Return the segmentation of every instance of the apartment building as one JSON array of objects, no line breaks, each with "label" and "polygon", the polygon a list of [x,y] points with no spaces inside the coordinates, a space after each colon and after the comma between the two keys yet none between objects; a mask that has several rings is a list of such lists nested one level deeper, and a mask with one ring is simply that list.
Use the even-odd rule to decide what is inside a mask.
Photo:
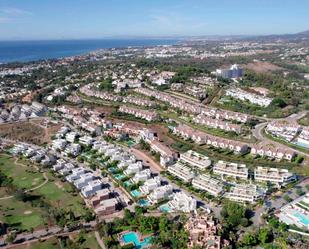
[{"label": "apartment building", "polygon": [[254,173],[254,177],[255,181],[262,181],[274,183],[280,185],[285,185],[297,179],[296,175],[290,172],[286,169],[270,168],[264,167],[258,166],[260,167],[255,168]]},{"label": "apartment building", "polygon": [[227,176],[244,179],[248,179],[249,173],[248,174],[248,169],[245,164],[240,164],[229,162],[227,162],[220,160],[214,165],[213,169],[213,173],[223,176]]},{"label": "apartment building", "polygon": [[177,163],[168,167],[167,171],[174,176],[178,178],[187,183],[191,182],[194,177],[194,172],[188,167],[178,162]]},{"label": "apartment building", "polygon": [[199,175],[192,180],[192,186],[197,189],[202,190],[203,190],[216,197],[217,196],[218,196],[224,192],[222,182],[210,176],[205,174],[200,174],[202,175]]},{"label": "apartment building", "polygon": [[234,79],[241,78],[243,75],[243,68],[239,67],[236,63],[229,68],[227,69],[216,69],[216,76],[228,79]]},{"label": "apartment building", "polygon": [[230,191],[225,193],[224,197],[233,201],[240,202],[244,202],[255,203],[256,201],[264,198],[266,194],[266,190],[262,188],[257,185],[249,184],[236,184],[235,186],[231,187]]},{"label": "apartment building", "polygon": [[264,95],[259,95],[255,93],[246,91],[242,89],[238,88],[231,88],[226,91],[226,95],[244,101],[248,101],[253,104],[260,105],[258,106],[266,107],[270,105],[273,99],[268,97],[262,96]]},{"label": "apartment building", "polygon": [[180,154],[180,160],[185,163],[189,164],[189,166],[200,169],[200,170],[204,170],[209,167],[211,166],[211,161],[208,157],[204,155],[191,150],[188,151]]}]

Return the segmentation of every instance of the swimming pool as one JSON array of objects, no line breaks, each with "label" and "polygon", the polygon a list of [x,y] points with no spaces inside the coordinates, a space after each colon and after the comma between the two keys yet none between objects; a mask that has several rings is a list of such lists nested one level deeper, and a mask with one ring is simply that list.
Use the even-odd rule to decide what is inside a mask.
[{"label": "swimming pool", "polygon": [[141,192],[139,190],[135,189],[136,190],[131,191],[131,195],[134,197],[137,197],[141,196]]},{"label": "swimming pool", "polygon": [[144,199],[142,199],[138,201],[138,204],[143,207],[145,206],[149,206],[149,204],[148,200]]},{"label": "swimming pool", "polygon": [[164,204],[160,206],[159,209],[161,212],[169,213],[172,212],[172,211],[168,204]]},{"label": "swimming pool", "polygon": [[108,171],[111,173],[113,173],[117,171],[118,170],[114,167],[110,167],[112,168],[108,168]]},{"label": "swimming pool", "polygon": [[308,227],[309,225],[309,216],[307,215],[305,215],[297,211],[294,211],[293,214],[293,216],[297,218],[299,222],[303,224],[304,226]]},{"label": "swimming pool", "polygon": [[129,180],[124,182],[124,186],[127,187],[131,186],[133,183]]},{"label": "swimming pool", "polygon": [[140,241],[136,232],[129,232],[122,235],[122,239],[125,244],[133,243],[136,249],[140,249],[145,248],[151,244],[151,242],[152,236],[147,237],[142,241]]},{"label": "swimming pool", "polygon": [[126,176],[122,174],[115,174],[114,177],[115,179],[120,180],[124,178]]}]

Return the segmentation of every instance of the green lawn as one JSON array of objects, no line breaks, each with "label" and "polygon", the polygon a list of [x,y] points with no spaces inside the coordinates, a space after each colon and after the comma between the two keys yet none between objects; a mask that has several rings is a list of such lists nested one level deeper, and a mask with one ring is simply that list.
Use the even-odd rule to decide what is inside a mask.
[{"label": "green lawn", "polygon": [[72,192],[71,194],[72,189],[71,185],[69,183],[65,182],[61,182],[61,181],[50,174],[48,174],[49,182],[40,188],[33,192],[41,196],[48,202],[53,206],[66,209],[71,210],[75,213],[75,215],[79,216],[84,213],[85,209],[83,204],[84,202],[78,193],[75,197]]},{"label": "green lawn", "polygon": [[57,239],[57,238],[54,237],[43,241],[37,242],[32,243],[27,245],[23,245],[15,247],[15,249],[60,249],[61,247]]},{"label": "green lawn", "polygon": [[30,203],[20,201],[15,198],[0,200],[0,220],[6,223],[15,228],[23,230],[30,230],[31,228],[35,229],[36,228],[43,227],[44,223],[44,215],[43,211],[39,208],[32,207]]},{"label": "green lawn", "polygon": [[309,126],[309,114],[308,114],[297,122],[300,122],[298,123],[305,126]]},{"label": "green lawn", "polygon": [[12,178],[13,178],[13,183],[16,187],[20,188],[29,189],[39,185],[44,182],[44,178],[42,174],[43,173],[38,172],[33,166],[33,163],[29,161],[18,160],[16,165],[15,160],[15,159],[10,156],[6,154],[0,154],[0,170],[6,175]]}]

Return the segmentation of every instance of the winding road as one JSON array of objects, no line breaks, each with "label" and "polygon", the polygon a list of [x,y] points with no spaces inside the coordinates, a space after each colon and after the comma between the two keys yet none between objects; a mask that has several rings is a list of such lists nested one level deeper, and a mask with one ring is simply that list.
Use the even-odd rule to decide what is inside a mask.
[{"label": "winding road", "polygon": [[[265,123],[261,123],[255,126],[254,130],[252,132],[254,137],[255,136],[260,141],[274,144],[279,147],[279,146],[290,150],[295,152],[296,153],[305,157],[309,157],[309,153],[306,153],[302,151],[295,149],[286,145],[273,140],[268,138],[265,135],[264,137],[263,131],[267,125],[269,123],[267,122],[263,122]],[[290,116],[286,118],[276,119],[276,120],[295,121],[296,121],[302,118],[306,115],[308,111],[302,111],[302,112],[290,115]]]}]

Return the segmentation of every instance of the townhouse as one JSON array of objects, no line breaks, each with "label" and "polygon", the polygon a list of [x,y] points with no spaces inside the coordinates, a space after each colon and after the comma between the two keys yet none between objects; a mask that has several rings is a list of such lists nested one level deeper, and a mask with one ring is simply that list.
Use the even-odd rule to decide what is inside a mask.
[{"label": "townhouse", "polygon": [[124,174],[127,175],[135,174],[141,171],[143,167],[142,163],[139,161],[135,163],[129,165],[125,171],[124,169]]},{"label": "townhouse", "polygon": [[126,113],[132,115],[136,116],[135,117],[147,120],[149,122],[150,122],[154,121],[159,120],[159,116],[156,112],[152,111],[149,111],[141,109],[125,106],[120,106],[118,110],[120,112]]},{"label": "townhouse", "polygon": [[249,175],[248,169],[245,164],[240,164],[229,162],[227,162],[220,160],[214,165],[213,169],[213,173],[216,174],[223,176],[228,176],[243,179],[248,179]]},{"label": "townhouse", "polygon": [[155,107],[156,105],[157,104],[153,101],[142,98],[135,96],[132,95],[124,97],[122,102],[124,103],[128,103],[144,107]]},{"label": "townhouse", "polygon": [[191,150],[186,151],[188,152],[182,153],[180,155],[180,160],[185,163],[189,164],[189,166],[200,169],[200,170],[204,170],[209,167],[211,166],[211,161],[208,157],[204,155]]},{"label": "townhouse", "polygon": [[94,174],[89,172],[81,175],[80,175],[79,179],[75,180],[73,183],[73,184],[76,188],[80,190],[84,187],[88,185],[89,182],[95,179],[95,176],[93,175]]},{"label": "townhouse", "polygon": [[257,185],[251,184],[235,184],[237,185],[231,187],[230,191],[225,193],[224,197],[230,200],[238,202],[245,202],[254,203],[259,200],[264,199],[264,198],[266,194],[266,190]]},{"label": "townhouse", "polygon": [[194,129],[189,126],[182,124],[181,124],[176,127],[173,128],[173,132],[177,135],[181,136],[185,139],[192,139],[195,143],[200,144],[206,144],[216,148],[220,148],[230,150],[235,152],[236,153],[245,153],[249,148],[247,144],[242,142],[227,139],[219,137],[214,136]]},{"label": "townhouse", "polygon": [[167,171],[174,176],[178,178],[187,183],[191,182],[194,177],[194,172],[188,167],[178,162],[177,163],[168,167]]},{"label": "townhouse", "polygon": [[204,125],[210,128],[219,129],[232,132],[231,131],[235,132],[239,134],[242,130],[241,125],[235,124],[218,119],[211,118],[207,116],[204,114],[199,114],[192,119],[193,122],[197,124]]},{"label": "townhouse", "polygon": [[278,121],[277,120],[270,122],[266,127],[266,132],[270,133],[275,136],[282,138],[290,142],[291,141],[292,141],[301,130],[301,126],[295,121],[294,122],[290,121],[283,120]]},{"label": "townhouse", "polygon": [[200,174],[192,180],[192,186],[197,189],[202,190],[203,190],[216,197],[220,195],[224,192],[223,187],[223,183],[220,181],[206,174]]},{"label": "townhouse", "polygon": [[254,177],[255,181],[261,181],[270,182],[279,185],[285,185],[297,179],[296,175],[290,172],[286,169],[270,168],[264,167],[258,166],[260,167],[255,168],[254,173]]},{"label": "townhouse", "polygon": [[284,148],[277,145],[266,143],[261,143],[257,144],[251,145],[251,154],[256,155],[263,157],[267,157],[276,159],[280,160],[285,159],[289,161],[291,161],[296,155],[297,154],[293,151],[289,149]]}]

